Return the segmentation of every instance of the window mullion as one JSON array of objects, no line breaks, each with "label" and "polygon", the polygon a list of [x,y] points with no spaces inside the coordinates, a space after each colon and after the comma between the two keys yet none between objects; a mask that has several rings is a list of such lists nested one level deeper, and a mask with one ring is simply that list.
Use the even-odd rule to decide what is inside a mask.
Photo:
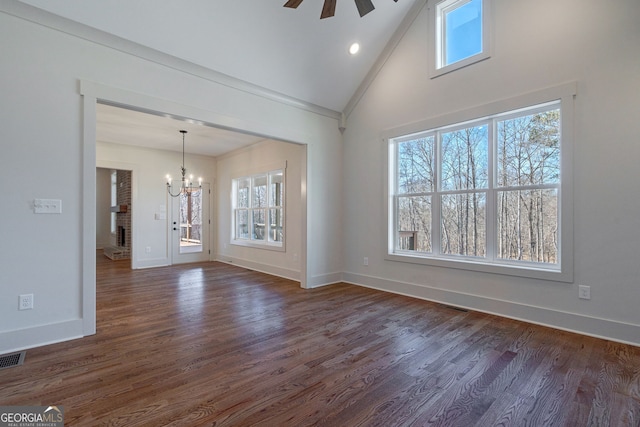
[{"label": "window mullion", "polygon": [[560,184],[556,183],[550,184],[541,184],[523,185],[507,186],[498,188],[501,191],[520,191],[535,190],[556,189],[560,189]]},{"label": "window mullion", "polygon": [[[392,225],[392,235],[388,237],[392,240],[391,244],[388,244],[388,250],[392,252],[396,252],[399,248],[398,239],[399,234],[398,225],[398,213],[399,205],[398,200],[399,196],[395,190],[392,198],[393,208],[391,212],[392,218],[391,217]],[[394,179],[394,185],[397,180],[398,179]]]},{"label": "window mullion", "polygon": [[391,212],[390,212],[392,224],[392,233],[387,237],[392,241],[387,243],[388,251],[396,253],[399,248],[399,240],[398,219],[399,215],[398,213],[399,205],[398,201],[399,197],[398,184],[398,177],[399,165],[398,166],[399,157],[398,152],[399,142],[394,142],[391,150],[388,151],[393,160],[389,163],[393,169],[388,177],[393,181],[389,182],[392,193],[391,201],[393,205]]},{"label": "window mullion", "polygon": [[432,252],[437,255],[441,255],[441,243],[442,239],[441,234],[441,226],[442,222],[441,217],[441,204],[440,200],[441,194],[441,179],[440,174],[442,157],[441,156],[441,132],[437,131],[435,134],[434,149],[435,153],[434,172],[434,190],[431,202],[432,208],[432,234],[431,232],[432,240]]},{"label": "window mullion", "polygon": [[254,214],[253,210],[254,188],[254,181],[255,177],[251,176],[249,182],[248,200],[247,205],[248,218],[247,222],[248,226],[248,240],[254,240],[253,236],[253,232],[254,228],[253,223]]},{"label": "window mullion", "polygon": [[486,204],[486,257],[490,262],[494,262],[497,258],[497,199],[495,190],[497,175],[497,163],[496,156],[497,142],[495,129],[496,127],[496,118],[488,122],[488,184]]},{"label": "window mullion", "polygon": [[271,219],[270,217],[272,205],[271,204],[271,196],[272,188],[271,190],[273,176],[272,178],[271,173],[267,173],[266,188],[266,202],[265,204],[266,208],[264,216],[265,220],[265,241],[269,241],[271,234]]}]

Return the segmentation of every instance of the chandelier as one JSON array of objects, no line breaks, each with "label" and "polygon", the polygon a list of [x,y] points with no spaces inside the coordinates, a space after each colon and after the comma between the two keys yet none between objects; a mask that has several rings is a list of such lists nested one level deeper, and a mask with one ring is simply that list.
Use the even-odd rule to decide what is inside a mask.
[{"label": "chandelier", "polygon": [[181,183],[179,191],[176,194],[172,193],[172,179],[170,175],[166,175],[167,181],[166,183],[168,194],[173,197],[177,197],[183,194],[189,194],[193,192],[198,191],[202,188],[202,178],[198,178],[198,186],[193,186],[193,175],[186,177],[185,158],[185,134],[188,132],[185,130],[181,130],[178,132],[182,133],[183,146],[182,155],[181,178]]}]

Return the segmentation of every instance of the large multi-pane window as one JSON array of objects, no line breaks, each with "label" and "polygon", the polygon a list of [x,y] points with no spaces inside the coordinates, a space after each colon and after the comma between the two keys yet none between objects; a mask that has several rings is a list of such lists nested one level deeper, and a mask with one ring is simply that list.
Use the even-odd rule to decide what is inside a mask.
[{"label": "large multi-pane window", "polygon": [[249,242],[274,246],[282,246],[284,239],[284,173],[282,169],[233,179],[233,204],[234,234],[233,239],[235,243]]},{"label": "large multi-pane window", "polygon": [[556,271],[561,270],[562,236],[562,185],[564,177],[562,167],[563,148],[561,118],[561,101],[556,101],[390,139],[390,238],[389,253],[401,256],[460,261],[476,264],[500,265]]}]

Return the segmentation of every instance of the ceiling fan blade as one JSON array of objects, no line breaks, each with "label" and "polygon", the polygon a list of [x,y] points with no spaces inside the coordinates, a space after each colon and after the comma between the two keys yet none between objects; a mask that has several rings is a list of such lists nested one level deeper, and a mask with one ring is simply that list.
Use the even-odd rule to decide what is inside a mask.
[{"label": "ceiling fan blade", "polygon": [[332,17],[335,15],[336,1],[337,0],[325,0],[320,19],[329,18],[327,17]]},{"label": "ceiling fan blade", "polygon": [[300,5],[303,0],[288,0],[284,5],[284,7],[293,8],[295,9],[296,8]]},{"label": "ceiling fan blade", "polygon": [[375,9],[373,4],[371,0],[355,0],[356,5],[361,18],[362,17],[364,16]]}]

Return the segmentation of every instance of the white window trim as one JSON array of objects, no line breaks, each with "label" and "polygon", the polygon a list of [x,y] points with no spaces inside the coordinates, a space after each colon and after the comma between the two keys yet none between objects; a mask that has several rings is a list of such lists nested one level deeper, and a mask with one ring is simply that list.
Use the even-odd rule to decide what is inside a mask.
[{"label": "white window trim", "polygon": [[441,19],[437,12],[438,5],[452,0],[429,0],[427,5],[428,13],[429,36],[428,41],[429,73],[430,78],[435,78],[440,76],[490,58],[493,50],[492,33],[492,0],[482,0],[482,52],[446,66],[441,65],[443,44],[440,36],[442,29]]},{"label": "white window trim", "polygon": [[[287,193],[286,172],[287,162],[270,165],[262,168],[255,168],[251,169],[245,173],[239,174],[231,179],[231,195],[230,193],[231,211],[230,244],[237,246],[249,247],[258,249],[262,249],[280,252],[286,252],[286,239],[287,233],[286,228],[287,222],[286,205]],[[272,172],[278,170],[282,170],[283,174],[283,182],[285,190],[284,199],[281,204],[284,211],[283,228],[283,232],[284,238],[282,242],[270,242],[267,238],[263,241],[248,239],[238,239],[235,235],[236,225],[235,210],[237,193],[235,184],[238,179],[245,178],[252,178],[257,175],[266,174],[267,176]]]},{"label": "white window trim", "polygon": [[[575,83],[569,83],[553,87],[434,118],[388,130],[382,133],[386,163],[384,184],[383,188],[385,204],[384,226],[387,230],[387,242],[384,256],[385,260],[508,275],[560,282],[573,282],[574,259],[573,254],[573,145],[574,97],[577,92]],[[559,211],[561,246],[558,256],[560,267],[549,268],[535,264],[529,265],[520,262],[516,263],[506,260],[498,264],[489,264],[475,258],[434,258],[422,255],[399,253],[394,253],[395,228],[392,223],[395,216],[394,195],[391,190],[395,179],[393,167],[395,152],[393,140],[407,135],[422,133],[426,130],[439,128],[521,109],[560,100],[562,141],[561,152],[561,167],[562,179],[560,187],[561,197]]]}]

